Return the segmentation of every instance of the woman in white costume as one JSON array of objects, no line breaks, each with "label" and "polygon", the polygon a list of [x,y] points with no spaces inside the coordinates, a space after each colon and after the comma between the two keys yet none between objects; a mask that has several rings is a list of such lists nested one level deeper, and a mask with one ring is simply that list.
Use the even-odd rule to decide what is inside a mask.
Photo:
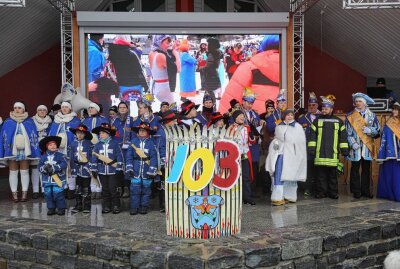
[{"label": "woman in white costume", "polygon": [[284,112],[283,117],[284,120],[276,127],[275,133],[275,137],[271,143],[269,149],[269,154],[266,161],[266,169],[270,174],[272,178],[272,188],[271,201],[273,205],[282,205],[288,202],[297,202],[297,181],[305,182],[307,173],[307,162],[306,139],[304,131],[301,125],[294,120],[294,111],[289,109]]}]

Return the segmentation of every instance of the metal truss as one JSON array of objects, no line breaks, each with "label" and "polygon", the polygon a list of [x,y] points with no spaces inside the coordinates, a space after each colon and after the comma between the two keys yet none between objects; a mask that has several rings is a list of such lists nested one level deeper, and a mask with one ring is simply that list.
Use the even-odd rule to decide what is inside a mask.
[{"label": "metal truss", "polygon": [[290,0],[290,11],[292,15],[293,49],[293,68],[292,72],[293,86],[293,101],[295,111],[298,111],[299,109],[304,107],[304,13],[309,10],[309,9],[320,0]]},{"label": "metal truss", "polygon": [[293,26],[293,73],[292,71],[293,79],[293,96],[294,108],[297,112],[299,109],[304,107],[304,16],[301,12],[297,12],[293,14],[292,28]]},{"label": "metal truss", "polygon": [[25,0],[0,0],[0,7],[25,7]]},{"label": "metal truss", "polygon": [[400,8],[400,0],[343,0],[343,9],[373,9],[392,8]]},{"label": "metal truss", "polygon": [[316,3],[320,0],[291,0],[290,5],[290,10],[292,13],[296,13],[299,12],[303,14],[309,9]]},{"label": "metal truss", "polygon": [[72,23],[72,12],[75,11],[75,2],[72,0],[47,0],[51,5],[60,12],[61,30],[61,50],[62,72],[62,84],[67,82],[74,86],[73,75],[73,46]]}]

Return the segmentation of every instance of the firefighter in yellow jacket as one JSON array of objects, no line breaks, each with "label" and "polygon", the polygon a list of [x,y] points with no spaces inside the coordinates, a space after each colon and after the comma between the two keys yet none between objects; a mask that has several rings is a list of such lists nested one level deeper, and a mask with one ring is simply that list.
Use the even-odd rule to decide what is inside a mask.
[{"label": "firefighter in yellow jacket", "polygon": [[348,155],[347,133],[343,121],[336,116],[332,115],[335,98],[333,95],[328,95],[327,97],[321,96],[322,102],[322,114],[312,122],[308,147],[310,155],[314,157],[314,161],[317,171],[317,189],[316,198],[322,198],[329,197],[333,199],[338,199],[337,166],[341,165],[339,161],[339,152],[344,156]]}]

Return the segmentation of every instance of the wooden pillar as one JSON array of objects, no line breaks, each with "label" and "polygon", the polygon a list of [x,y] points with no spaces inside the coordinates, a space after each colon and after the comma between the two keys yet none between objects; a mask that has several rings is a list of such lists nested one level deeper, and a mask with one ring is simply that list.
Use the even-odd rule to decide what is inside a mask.
[{"label": "wooden pillar", "polygon": [[179,12],[194,12],[194,0],[176,0],[176,11]]},{"label": "wooden pillar", "polygon": [[[293,108],[294,106],[294,95],[293,88],[294,90],[293,79],[293,67],[294,63],[293,52],[293,15],[294,14],[290,13],[289,18],[289,23],[287,29],[287,45],[286,49],[287,55],[287,64],[286,62],[287,70],[287,95],[288,99],[287,104],[288,104],[288,108]],[[284,49],[286,48],[281,48]]]},{"label": "wooden pillar", "polygon": [[77,20],[76,11],[72,11],[72,28],[73,48],[73,56],[72,54],[73,60],[73,83],[75,88],[80,86],[80,49],[79,32],[79,28],[77,22]]}]

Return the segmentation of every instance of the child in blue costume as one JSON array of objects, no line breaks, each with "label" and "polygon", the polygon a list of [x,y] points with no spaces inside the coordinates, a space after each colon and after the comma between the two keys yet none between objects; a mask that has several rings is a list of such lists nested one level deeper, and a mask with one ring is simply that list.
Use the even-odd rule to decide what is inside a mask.
[{"label": "child in blue costume", "polygon": [[[54,121],[51,125],[48,135],[55,136],[59,136],[62,138],[61,143],[59,148],[59,152],[63,153],[67,158],[70,156],[70,147],[74,139],[74,134],[68,130],[71,128],[75,128],[81,123],[76,114],[72,109],[71,103],[67,102],[63,102],[61,105],[61,111],[57,113],[54,117]],[[68,189],[67,195],[68,193],[68,199],[73,199],[75,191],[75,178],[71,177],[67,177]]]},{"label": "child in blue costume", "polygon": [[76,202],[75,206],[72,210],[72,213],[76,213],[83,210],[83,213],[89,213],[91,208],[91,182],[90,163],[92,156],[92,145],[91,141],[93,137],[86,125],[82,124],[75,128],[71,128],[70,131],[75,134],[76,138],[71,146],[71,154],[70,158],[71,162],[71,173],[76,179],[76,187],[75,196]]},{"label": "child in blue costume", "polygon": [[95,128],[91,131],[99,136],[99,142],[95,145],[92,153],[91,170],[93,177],[97,178],[99,176],[102,187],[103,208],[102,213],[108,213],[112,211],[113,215],[120,213],[120,198],[117,189],[117,172],[122,170],[122,162],[123,160],[120,148],[117,142],[112,138],[116,133],[115,129],[111,127],[109,123],[103,123],[98,127]]},{"label": "child in blue costume", "polygon": [[62,138],[55,136],[47,136],[40,141],[40,148],[42,152],[44,152],[39,162],[39,170],[42,174],[42,182],[48,210],[47,215],[52,215],[56,214],[56,208],[58,216],[65,215],[66,203],[64,195],[64,191],[66,184],[66,175],[67,161],[65,155],[59,152],[58,151]]},{"label": "child in blue costume", "polygon": [[130,199],[130,214],[135,216],[138,212],[142,214],[147,214],[147,212],[149,205],[151,193],[151,185],[157,170],[157,153],[156,148],[150,135],[155,134],[148,123],[142,122],[137,126],[132,128],[137,133],[137,137],[134,137],[131,142],[132,144],[127,153],[126,168],[126,172],[131,179],[130,192],[131,192]]},{"label": "child in blue costume", "polygon": [[[91,102],[87,108],[89,116],[82,120],[82,123],[86,126],[87,126],[88,131],[90,132],[95,128],[99,126],[103,123],[109,123],[109,120],[105,117],[101,115],[100,114],[100,110],[101,112],[100,106],[96,103]],[[100,197],[100,195],[96,195],[101,193],[101,186],[95,185],[97,184],[91,183],[93,184],[90,184],[91,191],[95,193],[96,196]],[[92,139],[92,143],[95,144],[98,142],[98,138],[96,134],[92,134],[93,138]]]}]

